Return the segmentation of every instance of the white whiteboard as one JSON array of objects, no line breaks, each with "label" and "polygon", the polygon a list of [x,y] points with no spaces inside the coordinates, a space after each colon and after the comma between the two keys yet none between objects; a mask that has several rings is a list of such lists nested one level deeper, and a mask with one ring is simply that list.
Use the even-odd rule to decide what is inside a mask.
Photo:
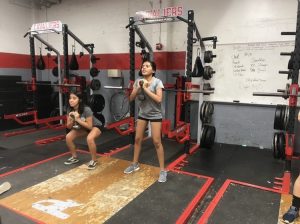
[{"label": "white whiteboard", "polygon": [[290,52],[294,50],[294,41],[286,41],[284,42],[270,42],[266,43],[262,42],[255,43],[231,44],[217,45],[217,49],[211,49],[211,46],[207,46],[207,50],[212,50],[217,56],[211,64],[212,68],[216,71],[212,79],[208,81],[215,88],[215,92],[209,96],[205,96],[205,99],[213,101],[230,102],[237,101],[241,103],[266,104],[274,105],[275,104],[286,104],[288,101],[280,97],[253,96],[253,92],[277,92],[277,89],[285,89],[286,83],[291,83],[291,80],[287,80],[287,75],[278,73],[279,70],[286,70],[290,56],[280,56],[280,52]]}]

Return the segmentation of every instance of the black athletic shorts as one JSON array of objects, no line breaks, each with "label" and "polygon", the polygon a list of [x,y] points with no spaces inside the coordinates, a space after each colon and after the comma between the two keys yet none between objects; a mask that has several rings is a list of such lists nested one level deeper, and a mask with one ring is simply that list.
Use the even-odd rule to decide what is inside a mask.
[{"label": "black athletic shorts", "polygon": [[[97,128],[102,132],[106,129],[102,126],[92,126]],[[66,128],[66,134],[68,134],[72,129],[73,128],[70,129]],[[88,132],[90,132],[90,130],[86,129],[84,129]]]},{"label": "black athletic shorts", "polygon": [[162,122],[162,119],[148,119],[138,116],[138,119],[152,122]]},{"label": "black athletic shorts", "polygon": [[102,126],[97,126],[99,125],[95,126],[92,126],[97,128],[102,132],[106,129]]}]

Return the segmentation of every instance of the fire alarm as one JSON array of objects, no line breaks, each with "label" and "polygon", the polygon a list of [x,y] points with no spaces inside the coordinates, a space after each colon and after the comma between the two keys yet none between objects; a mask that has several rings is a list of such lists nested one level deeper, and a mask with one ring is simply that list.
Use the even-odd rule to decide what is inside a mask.
[{"label": "fire alarm", "polygon": [[163,46],[161,43],[156,43],[156,50],[162,50]]}]

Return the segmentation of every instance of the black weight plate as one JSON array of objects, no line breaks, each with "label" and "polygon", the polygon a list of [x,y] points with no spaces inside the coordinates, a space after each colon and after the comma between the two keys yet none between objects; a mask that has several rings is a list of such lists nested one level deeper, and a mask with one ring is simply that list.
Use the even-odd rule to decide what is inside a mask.
[{"label": "black weight plate", "polygon": [[105,101],[104,97],[100,94],[95,94],[91,96],[90,102],[90,106],[92,110],[95,114],[97,112],[102,112],[103,108],[104,110],[105,105]]},{"label": "black weight plate", "polygon": [[278,135],[278,152],[279,158],[284,159],[285,157],[285,136],[283,132],[280,132]]},{"label": "black weight plate", "polygon": [[208,128],[208,125],[204,125],[202,131],[201,139],[200,143],[200,147],[203,147],[201,148],[205,147],[206,141],[206,136]]},{"label": "black weight plate", "polygon": [[200,109],[200,118],[202,122],[204,122],[205,114],[205,109],[207,102],[205,101],[203,101],[201,106]]},{"label": "black weight plate", "polygon": [[207,102],[205,109],[204,117],[205,123],[210,123],[214,109],[214,107],[212,103],[211,102]]},{"label": "black weight plate", "polygon": [[281,109],[280,124],[280,130],[283,130],[284,128],[284,123],[285,111],[285,107],[287,106],[283,105],[282,105]]},{"label": "black weight plate", "polygon": [[200,119],[203,123],[203,112],[204,106],[204,102],[202,102],[200,109],[200,115],[199,113],[200,117]]},{"label": "black weight plate", "polygon": [[203,122],[206,123],[207,123],[207,113],[208,103],[206,100],[205,103],[203,111]]},{"label": "black weight plate", "polygon": [[286,105],[279,105],[279,103],[276,107],[274,121],[274,129],[278,130],[282,130],[283,128],[283,119],[282,121],[283,117],[284,119],[283,112],[284,114],[283,109],[285,106]]},{"label": "black weight plate", "polygon": [[211,148],[214,144],[216,132],[216,128],[213,126],[209,126],[209,129],[208,129],[206,138],[208,142],[206,143],[208,143],[207,148]]},{"label": "black weight plate", "polygon": [[210,105],[209,104],[211,103],[207,102],[206,103],[204,110],[204,123],[209,123],[210,121],[211,115],[210,117],[209,111],[209,107]]},{"label": "black weight plate", "polygon": [[[279,126],[280,114],[280,105],[277,104],[276,106],[274,119],[274,123],[273,128],[278,130]],[[275,137],[275,134],[274,135]]]},{"label": "black weight plate", "polygon": [[202,146],[203,147],[207,148],[211,148],[213,146],[215,138],[215,135],[216,131],[214,126],[207,125],[207,130],[205,134],[204,139]]},{"label": "black weight plate", "polygon": [[285,110],[284,125],[284,130],[287,130],[288,123],[289,117],[289,106],[286,106]]},{"label": "black weight plate", "polygon": [[58,77],[58,67],[57,66],[52,69],[52,74],[54,77]]},{"label": "black weight plate", "polygon": [[96,67],[92,67],[90,70],[90,74],[92,77],[96,77],[98,75],[99,71]]},{"label": "black weight plate", "polygon": [[101,84],[100,80],[96,79],[93,79],[90,84],[90,88],[93,90],[99,90],[101,88]]},{"label": "black weight plate", "polygon": [[277,135],[279,134],[275,133],[274,132],[273,139],[273,157],[276,159],[280,158],[279,157],[277,147]]},{"label": "black weight plate", "polygon": [[210,114],[213,115],[214,111],[214,104],[210,102]]},{"label": "black weight plate", "polygon": [[205,51],[204,54],[204,62],[207,63],[211,63],[213,59],[212,55],[213,55],[212,51]]}]

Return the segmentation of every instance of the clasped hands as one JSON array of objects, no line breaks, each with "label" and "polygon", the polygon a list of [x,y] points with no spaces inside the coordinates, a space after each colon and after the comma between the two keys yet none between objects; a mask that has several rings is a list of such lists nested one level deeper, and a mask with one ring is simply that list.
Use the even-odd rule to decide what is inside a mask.
[{"label": "clasped hands", "polygon": [[78,120],[80,116],[78,112],[74,111],[73,111],[69,113],[69,117],[74,121]]},{"label": "clasped hands", "polygon": [[139,82],[139,86],[142,88],[147,88],[151,85],[150,84],[146,79],[141,79]]}]

